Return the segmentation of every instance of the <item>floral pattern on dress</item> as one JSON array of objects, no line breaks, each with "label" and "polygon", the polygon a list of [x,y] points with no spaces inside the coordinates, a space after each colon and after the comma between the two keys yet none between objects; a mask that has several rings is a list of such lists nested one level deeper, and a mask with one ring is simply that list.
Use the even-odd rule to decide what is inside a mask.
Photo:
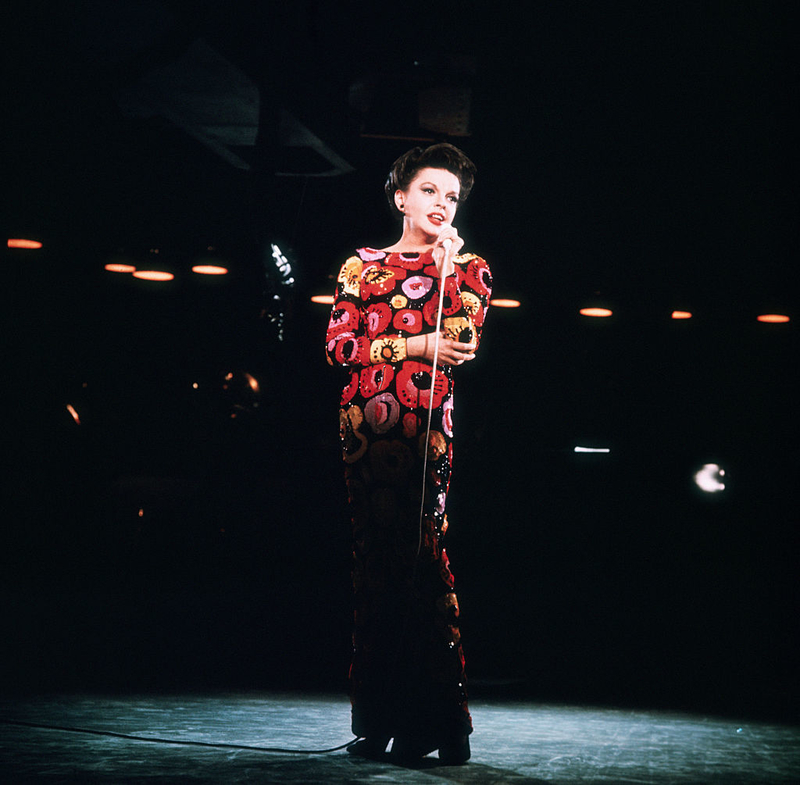
[{"label": "floral pattern on dress", "polygon": [[[342,264],[326,337],[327,362],[349,370],[340,400],[340,434],[353,530],[354,643],[350,675],[354,733],[361,736],[403,736],[437,747],[472,731],[465,690],[464,658],[458,624],[459,610],[452,573],[442,539],[448,526],[446,504],[453,461],[453,366],[439,366],[432,391],[432,365],[423,359],[407,356],[406,338],[434,331],[441,289],[444,296],[442,330],[449,338],[479,344],[491,293],[492,277],[487,262],[472,253],[454,256],[454,272],[440,283],[432,253],[393,253],[362,247]],[[424,459],[427,452],[425,498],[421,500]],[[431,427],[428,434],[428,408],[432,402]]]}]

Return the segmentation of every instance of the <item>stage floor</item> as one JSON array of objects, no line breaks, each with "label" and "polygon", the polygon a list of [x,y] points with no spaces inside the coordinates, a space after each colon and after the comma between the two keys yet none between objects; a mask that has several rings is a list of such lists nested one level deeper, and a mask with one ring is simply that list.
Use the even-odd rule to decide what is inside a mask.
[{"label": "stage floor", "polygon": [[[458,767],[439,766],[434,756],[424,768],[412,770],[357,758],[342,750],[320,754],[299,754],[183,744],[179,742],[318,750],[350,742],[348,701],[339,695],[215,694],[100,696],[81,695],[11,698],[0,701],[0,780],[11,783],[255,783],[562,783],[787,783],[800,781],[800,728],[787,725],[679,713],[475,700],[471,705],[475,727],[470,764]],[[175,742],[149,741],[71,731],[68,727]]]}]

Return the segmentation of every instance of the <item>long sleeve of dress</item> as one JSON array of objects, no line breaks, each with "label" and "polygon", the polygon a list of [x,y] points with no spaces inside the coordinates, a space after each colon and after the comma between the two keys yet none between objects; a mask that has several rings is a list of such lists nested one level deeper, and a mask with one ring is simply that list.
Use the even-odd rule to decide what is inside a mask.
[{"label": "long sleeve of dress", "polygon": [[407,357],[406,340],[398,335],[382,331],[389,319],[381,318],[384,310],[387,316],[391,315],[391,306],[384,303],[368,305],[364,302],[369,296],[369,290],[382,287],[388,290],[394,286],[394,275],[388,270],[367,266],[358,256],[352,256],[342,265],[337,280],[337,287],[326,337],[326,353],[329,364],[342,367],[363,366],[381,363],[399,363]]}]

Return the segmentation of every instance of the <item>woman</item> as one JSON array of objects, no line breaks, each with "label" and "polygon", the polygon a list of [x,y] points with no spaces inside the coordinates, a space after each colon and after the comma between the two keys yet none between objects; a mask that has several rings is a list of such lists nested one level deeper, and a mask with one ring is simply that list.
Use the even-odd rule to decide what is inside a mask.
[{"label": "woman", "polygon": [[[326,339],[328,363],[350,370],[340,403],[340,431],[353,528],[355,617],[353,658],[350,673],[353,733],[362,738],[349,751],[373,758],[382,758],[391,738],[393,759],[410,766],[435,749],[445,763],[464,763],[470,756],[468,737],[472,730],[465,691],[464,662],[458,625],[458,606],[443,540],[448,525],[445,510],[452,460],[453,368],[475,358],[491,290],[491,276],[486,262],[474,254],[459,254],[464,243],[452,223],[457,210],[472,189],[475,167],[461,151],[448,143],[410,150],[396,161],[384,186],[391,207],[402,220],[402,235],[396,244],[384,249],[361,248],[342,265]],[[432,378],[435,354],[438,368]]]}]

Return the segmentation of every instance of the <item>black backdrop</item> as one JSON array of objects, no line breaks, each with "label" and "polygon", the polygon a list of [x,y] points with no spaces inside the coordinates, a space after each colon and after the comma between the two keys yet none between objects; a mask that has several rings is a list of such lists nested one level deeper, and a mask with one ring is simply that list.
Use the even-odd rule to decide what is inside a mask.
[{"label": "black backdrop", "polygon": [[[489,11],[471,2],[424,7],[305,3],[282,11],[246,2],[121,4],[173,20],[157,51],[165,62],[198,35],[257,83],[262,99],[260,138],[247,171],[234,168],[161,117],[130,119],[113,102],[114,91],[149,67],[147,57],[103,69],[101,54],[111,32],[92,1],[69,10],[41,1],[6,12],[17,35],[6,53],[5,219],[8,236],[37,236],[41,252],[6,250],[8,504],[3,526],[4,650],[8,688],[291,687],[344,689],[348,652],[348,544],[336,435],[337,373],[325,366],[321,346],[328,313],[308,297],[330,291],[338,264],[356,244],[383,245],[396,231],[382,202],[382,181],[389,163],[410,141],[361,137],[347,101],[348,87],[366,74],[379,92],[368,124],[407,133],[406,92],[416,69],[446,69],[448,47],[472,60],[470,136],[455,139],[479,164],[478,185],[460,217],[460,230],[493,267],[497,296],[517,297],[522,307],[491,312],[480,357],[459,379],[457,455],[451,500],[451,554],[458,579],[473,689],[517,696],[791,712],[797,692],[792,641],[796,632],[797,425],[795,409],[797,204],[789,139],[795,79],[789,3],[533,4]],[[280,106],[292,112],[355,167],[340,177],[270,177],[291,152],[276,145],[274,119]],[[265,240],[288,250],[298,284],[286,295],[283,340],[263,313],[270,303],[261,257]],[[147,286],[102,270],[121,247],[126,259],[157,260],[180,273],[168,287]],[[197,249],[212,244],[233,270],[225,280],[195,280],[185,271]],[[725,492],[705,495],[693,485],[693,472],[711,461],[727,469]],[[576,308],[599,301],[613,306],[611,320],[580,320]],[[758,325],[754,316],[767,310],[790,314],[789,325]],[[575,455],[576,444],[611,447],[608,455]],[[687,323],[668,319],[675,307],[695,313]],[[113,40],[135,39],[136,30],[115,27]]]}]

